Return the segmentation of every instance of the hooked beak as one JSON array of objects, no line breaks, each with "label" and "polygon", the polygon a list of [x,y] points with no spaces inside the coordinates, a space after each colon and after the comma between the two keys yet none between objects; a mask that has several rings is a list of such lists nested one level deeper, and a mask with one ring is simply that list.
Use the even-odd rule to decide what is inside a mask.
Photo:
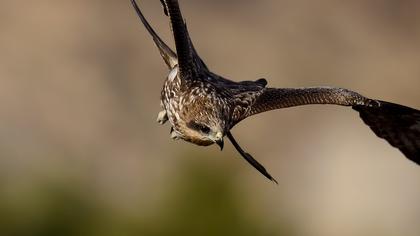
[{"label": "hooked beak", "polygon": [[215,137],[215,143],[219,146],[222,151],[224,146],[223,134],[220,132],[218,132]]},{"label": "hooked beak", "polygon": [[222,139],[216,140],[216,144],[219,146],[221,150],[223,150],[224,144],[224,142],[223,137]]}]

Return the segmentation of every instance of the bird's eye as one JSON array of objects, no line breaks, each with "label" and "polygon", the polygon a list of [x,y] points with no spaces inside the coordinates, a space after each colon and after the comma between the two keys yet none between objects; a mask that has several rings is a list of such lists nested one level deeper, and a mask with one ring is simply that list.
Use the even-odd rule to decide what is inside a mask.
[{"label": "bird's eye", "polygon": [[200,130],[201,132],[206,133],[206,134],[210,132],[210,128],[208,126],[202,125],[201,124]]},{"label": "bird's eye", "polygon": [[210,128],[207,126],[203,124],[197,123],[193,121],[192,121],[188,123],[188,126],[191,128],[201,132],[207,134],[210,132]]}]

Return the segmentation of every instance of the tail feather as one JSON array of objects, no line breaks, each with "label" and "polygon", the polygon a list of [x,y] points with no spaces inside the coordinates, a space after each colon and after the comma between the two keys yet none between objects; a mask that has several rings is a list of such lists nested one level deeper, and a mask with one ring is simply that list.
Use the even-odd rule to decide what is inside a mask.
[{"label": "tail feather", "polygon": [[370,103],[370,106],[362,105],[357,105],[353,106],[353,109],[359,112],[361,118],[373,131],[377,136],[386,140],[391,145],[397,148],[409,159],[420,165],[420,111],[412,108],[384,101],[377,101],[371,100],[375,102]]},{"label": "tail feather", "polygon": [[135,0],[131,0],[131,2],[138,16],[145,27],[153,39],[160,52],[160,54],[169,68],[170,69],[174,68],[175,65],[178,64],[178,61],[176,53],[161,39],[150,25],[142,13],[138,5]]}]

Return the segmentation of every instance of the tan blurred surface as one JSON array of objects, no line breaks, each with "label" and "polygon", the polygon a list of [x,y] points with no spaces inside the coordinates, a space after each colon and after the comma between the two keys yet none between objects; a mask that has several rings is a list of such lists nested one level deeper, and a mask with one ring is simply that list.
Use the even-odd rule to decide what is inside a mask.
[{"label": "tan blurred surface", "polygon": [[[205,148],[169,139],[169,126],[161,127],[154,121],[158,112],[160,91],[167,71],[151,39],[137,18],[128,1],[107,0],[103,1],[62,1],[41,0],[37,1],[1,1],[0,9],[0,190],[5,201],[26,201],[25,194],[40,183],[57,183],[84,188],[87,197],[102,203],[120,214],[135,214],[147,217],[161,208],[160,202],[176,184],[175,177],[181,175],[182,165],[191,162],[203,162],[208,170],[216,176],[229,171],[236,199],[240,207],[263,225],[274,227],[281,222],[294,222],[298,235],[325,236],[332,235],[413,235],[420,235],[420,167],[409,161],[396,149],[376,137],[351,109],[331,106],[302,107],[266,113],[243,121],[233,131],[241,145],[265,165],[279,182],[279,187],[269,183],[243,161],[229,144],[222,154],[216,147]],[[180,3],[195,45],[201,56],[213,71],[236,81],[265,77],[274,87],[294,87],[328,85],[349,88],[370,97],[420,108],[420,3],[416,1],[315,1],[303,0],[223,1],[185,0]],[[154,28],[169,44],[173,45],[166,17],[162,14],[159,1],[140,1],[141,7]]]}]

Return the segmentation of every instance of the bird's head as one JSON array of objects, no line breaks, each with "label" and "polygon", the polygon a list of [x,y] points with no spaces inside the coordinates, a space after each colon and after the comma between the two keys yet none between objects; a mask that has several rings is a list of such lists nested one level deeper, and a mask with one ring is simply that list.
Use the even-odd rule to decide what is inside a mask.
[{"label": "bird's head", "polygon": [[192,120],[187,123],[188,130],[185,130],[185,140],[203,146],[207,146],[215,143],[219,145],[222,150],[224,143],[223,139],[224,135],[223,129],[216,125],[198,120]]},{"label": "bird's head", "polygon": [[225,112],[222,107],[218,106],[212,106],[211,103],[205,102],[207,103],[192,103],[182,112],[184,116],[183,119],[185,123],[184,124],[181,131],[184,140],[191,142],[195,144],[203,146],[207,146],[216,143],[222,150],[224,145],[223,138],[227,130],[226,125],[226,121],[224,117],[226,117]]}]

